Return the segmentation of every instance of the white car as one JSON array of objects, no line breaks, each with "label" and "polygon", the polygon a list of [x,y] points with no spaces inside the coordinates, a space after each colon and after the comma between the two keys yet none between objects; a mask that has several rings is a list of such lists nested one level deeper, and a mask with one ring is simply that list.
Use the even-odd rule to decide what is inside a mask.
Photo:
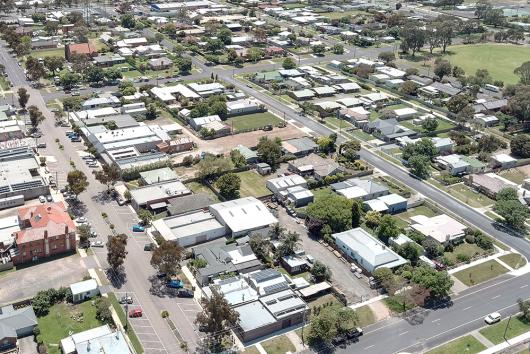
[{"label": "white car", "polygon": [[501,319],[501,314],[497,312],[492,312],[494,313],[491,313],[484,318],[484,321],[489,325],[493,324],[500,321]]},{"label": "white car", "polygon": [[80,218],[76,219],[77,222],[82,224],[83,223],[87,223],[87,219],[84,217],[78,217]]},{"label": "white car", "polygon": [[39,199],[40,203],[45,203],[46,202],[46,198],[45,197],[41,195],[40,197],[39,195]]},{"label": "white car", "polygon": [[99,240],[98,241],[94,241],[90,243],[91,247],[102,247],[100,248],[104,247],[103,241]]}]

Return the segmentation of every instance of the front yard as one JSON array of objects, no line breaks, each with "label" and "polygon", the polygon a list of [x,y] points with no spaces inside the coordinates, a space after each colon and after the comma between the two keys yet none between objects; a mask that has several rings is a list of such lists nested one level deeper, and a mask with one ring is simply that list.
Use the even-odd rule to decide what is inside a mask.
[{"label": "front yard", "polygon": [[465,353],[472,354],[479,353],[487,348],[475,338],[471,335],[468,335],[450,342],[446,344],[429,351],[425,354],[444,354]]},{"label": "front yard", "polygon": [[261,343],[264,350],[269,354],[283,354],[287,352],[295,352],[296,349],[291,341],[284,335],[267,340]]},{"label": "front yard", "polygon": [[481,283],[494,278],[507,272],[509,270],[493,259],[488,261],[465,269],[453,274],[456,278],[466,285],[471,286]]},{"label": "front yard", "polygon": [[268,125],[278,126],[282,121],[281,119],[269,112],[263,112],[251,114],[232,117],[226,120],[226,124],[233,128],[235,132],[253,130],[259,129],[264,127]]},{"label": "front yard", "polygon": [[467,243],[464,242],[454,247],[453,252],[444,252],[443,256],[447,263],[452,264],[456,264],[465,261],[465,259],[473,259],[474,257],[486,254],[486,251],[481,248],[475,244]]},{"label": "front yard", "polygon": [[38,324],[40,331],[40,335],[50,354],[60,353],[60,341],[72,333],[78,333],[93,328],[101,326],[103,323],[96,318],[96,308],[90,300],[80,304],[60,303],[55,305],[50,308],[48,315],[38,318]]}]

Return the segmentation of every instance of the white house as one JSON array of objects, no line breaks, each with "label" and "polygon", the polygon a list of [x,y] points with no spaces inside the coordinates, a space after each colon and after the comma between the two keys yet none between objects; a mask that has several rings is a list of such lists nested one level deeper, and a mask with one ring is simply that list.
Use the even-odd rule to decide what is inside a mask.
[{"label": "white house", "polygon": [[94,297],[100,293],[99,290],[98,285],[95,279],[87,280],[71,284],[70,287],[72,294],[72,298],[74,303],[81,302]]},{"label": "white house", "polygon": [[411,227],[425,236],[433,239],[441,243],[457,240],[465,236],[465,231],[467,227],[461,223],[445,214],[429,217],[423,215],[417,215],[410,218],[413,223]]},{"label": "white house", "polygon": [[335,240],[337,246],[341,251],[367,271],[371,273],[378,268],[385,267],[391,269],[406,264],[406,260],[397,254],[391,249],[362,228],[356,228],[354,229],[331,235]]}]

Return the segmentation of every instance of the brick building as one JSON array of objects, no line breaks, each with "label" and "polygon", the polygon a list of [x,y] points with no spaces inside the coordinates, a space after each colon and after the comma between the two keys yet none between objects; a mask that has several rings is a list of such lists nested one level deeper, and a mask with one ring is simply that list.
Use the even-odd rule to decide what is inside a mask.
[{"label": "brick building", "polygon": [[90,57],[94,57],[98,54],[96,49],[91,43],[87,42],[88,43],[68,44],[65,47],[65,58],[67,61],[71,61],[73,55],[86,55]]},{"label": "brick building", "polygon": [[15,265],[53,256],[64,253],[75,252],[76,248],[75,225],[66,210],[66,206],[61,202],[19,208],[18,215],[21,230],[15,233],[15,238],[16,248],[12,255],[12,260]]}]

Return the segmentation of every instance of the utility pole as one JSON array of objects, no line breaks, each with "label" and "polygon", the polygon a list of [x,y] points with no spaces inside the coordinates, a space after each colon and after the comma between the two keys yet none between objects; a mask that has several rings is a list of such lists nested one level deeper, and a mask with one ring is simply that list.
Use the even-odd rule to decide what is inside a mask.
[{"label": "utility pole", "polygon": [[506,342],[508,341],[506,337],[507,329],[508,331],[509,326],[512,316],[513,315],[510,315],[506,326],[503,334],[503,337]]}]

